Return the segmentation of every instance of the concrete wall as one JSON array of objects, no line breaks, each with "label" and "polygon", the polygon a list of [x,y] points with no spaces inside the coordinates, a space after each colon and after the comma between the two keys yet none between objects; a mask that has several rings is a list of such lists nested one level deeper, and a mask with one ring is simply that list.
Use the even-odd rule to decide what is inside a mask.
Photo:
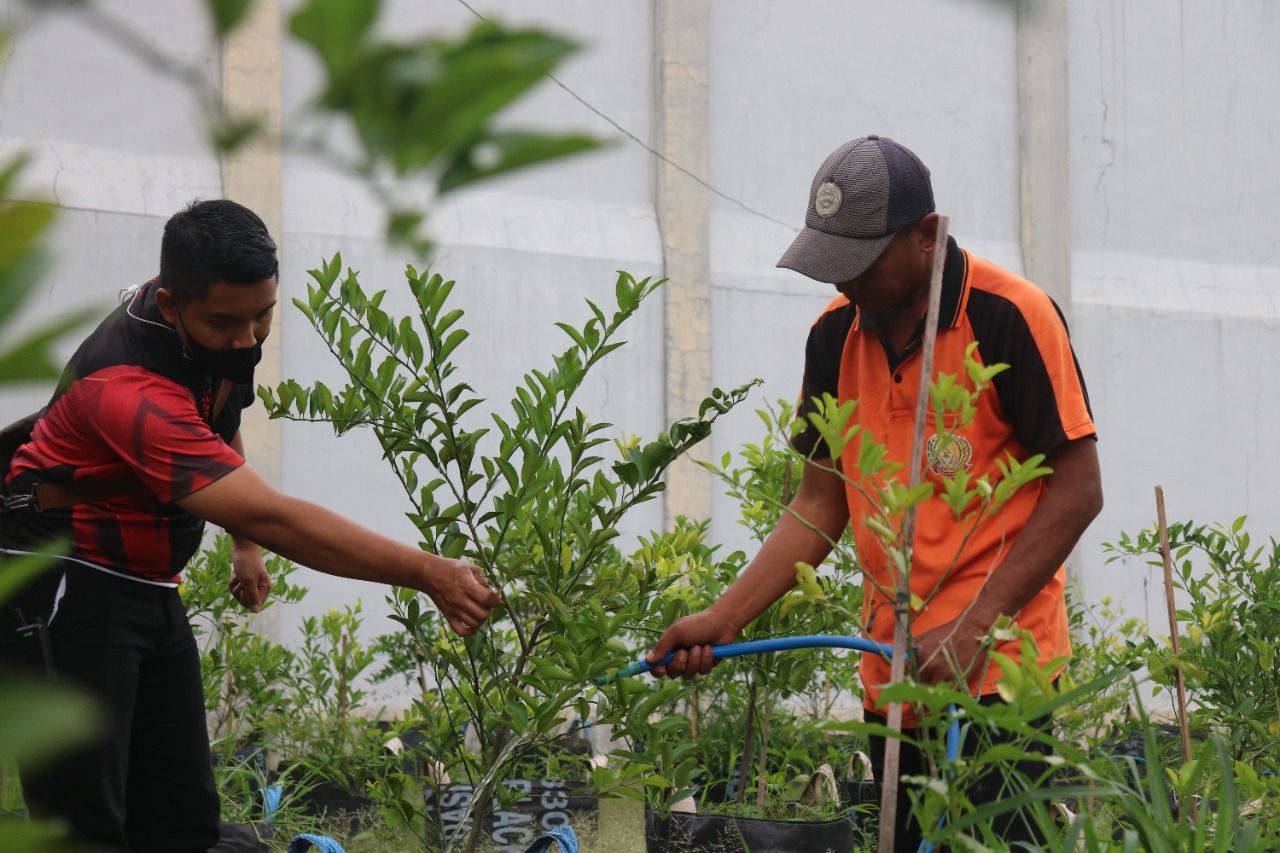
[{"label": "concrete wall", "polygon": [[[721,198],[714,198],[710,249],[713,286],[713,380],[723,387],[757,376],[766,380],[755,402],[796,397],[802,380],[804,343],[810,324],[836,291],[774,265],[803,222],[812,174],[829,152],[851,138],[873,132],[892,137],[911,147],[930,167],[938,207],[952,217],[952,231],[968,248],[1015,268],[1019,265],[1015,23],[1011,5],[947,0],[904,4],[825,2],[790,4],[759,1],[713,5],[711,48],[711,183],[777,223]],[[713,437],[716,456],[758,436],[761,422],[748,410],[733,415]],[[724,497],[715,504],[713,531],[721,540],[740,538],[735,505]]]},{"label": "concrete wall", "polygon": [[1280,386],[1273,377],[1280,360],[1280,234],[1274,226],[1280,210],[1280,66],[1274,60],[1274,46],[1280,38],[1280,7],[1265,1],[1219,3],[1073,2],[1069,6],[1072,241],[1074,332],[1103,440],[1100,444],[1108,508],[1084,538],[1078,565],[1090,596],[1115,595],[1134,613],[1164,627],[1160,576],[1139,563],[1105,565],[1099,543],[1154,519],[1153,484],[1164,485],[1170,518],[1225,522],[1247,513],[1257,534],[1280,532],[1280,496],[1272,484],[1280,470],[1280,452],[1271,437],[1280,414]]},{"label": "concrete wall", "polygon": [[[452,302],[466,310],[471,339],[458,351],[458,360],[478,393],[504,408],[516,384],[529,368],[549,369],[551,354],[563,349],[568,340],[553,324],[560,319],[586,320],[585,298],[608,304],[619,268],[641,277],[660,273],[661,253],[653,208],[648,153],[634,146],[617,144],[605,151],[460,195],[438,211],[431,230],[441,244],[432,269],[458,282]],[[405,258],[382,243],[382,212],[359,184],[337,176],[310,158],[286,155],[283,171],[284,233],[282,258],[288,285],[305,294],[306,270],[340,250],[346,264],[360,271],[364,286],[390,290],[384,308],[406,311],[411,300],[404,284]],[[530,18],[525,3],[484,9],[513,23],[550,24],[591,46],[557,75],[569,86],[647,139],[650,113],[649,17],[646,3],[611,10],[584,0],[539,5],[539,15]],[[417,541],[417,532],[403,514],[407,505],[397,481],[381,460],[371,434],[335,439],[331,431],[317,425],[288,423],[283,428],[282,488],[348,515],[356,521],[408,541]],[[632,344],[615,353],[583,390],[580,406],[628,432],[653,435],[662,427],[662,304],[657,296],[644,306],[625,337]],[[524,127],[586,129],[604,136],[612,130],[554,85],[546,85],[511,112],[510,123]],[[301,314],[287,312],[283,375],[340,384],[340,369]],[[383,593],[380,588],[312,573],[307,577],[312,592],[302,606],[280,616],[283,637],[307,614],[359,594],[383,633],[396,627],[381,617]],[[475,19],[454,1],[387,3],[382,26],[398,32],[459,31]],[[319,71],[310,53],[291,43],[284,52],[285,126],[319,85]],[[652,502],[636,511],[629,532],[640,533],[662,525],[661,505]]]},{"label": "concrete wall", "polygon": [[[1280,171],[1280,70],[1270,51],[1280,39],[1280,8],[1267,0],[1180,4],[1075,0],[1058,32],[1067,58],[1064,75],[1069,156],[1064,204],[1070,209],[1070,301],[1074,333],[1100,430],[1108,508],[1086,537],[1075,564],[1092,597],[1113,594],[1140,615],[1160,615],[1145,568],[1104,564],[1100,543],[1153,518],[1151,485],[1165,484],[1172,518],[1227,519],[1249,512],[1259,532],[1277,532],[1279,453],[1267,427],[1280,415],[1280,391],[1272,378],[1280,338]],[[704,260],[710,276],[711,382],[722,387],[762,377],[753,404],[795,395],[800,379],[805,331],[832,291],[772,266],[802,220],[809,179],[823,156],[847,138],[871,132],[891,135],[915,149],[932,168],[937,200],[962,244],[1017,271],[1023,271],[1020,121],[1041,120],[1020,104],[1019,19],[1014,3],[991,0],[914,0],[908,3],[743,1],[711,4],[705,50],[708,181],[732,200],[704,192],[709,234]],[[115,292],[154,273],[163,219],[188,199],[222,193],[221,165],[203,144],[197,111],[184,91],[68,16],[32,19],[10,0],[0,18],[23,26],[0,83],[0,151],[32,150],[31,183],[53,189],[65,211],[56,238],[58,262],[35,309],[42,317],[87,300],[107,303]],[[433,267],[459,282],[455,300],[469,312],[473,340],[460,357],[480,391],[500,401],[522,372],[560,344],[553,320],[577,316],[584,296],[610,297],[615,269],[657,274],[665,264],[651,153],[622,138],[608,150],[462,194],[439,209],[432,228],[442,245]],[[674,49],[650,2],[485,3],[486,14],[553,27],[589,44],[559,75],[565,84],[644,141],[677,112],[657,100],[655,58]],[[381,213],[363,188],[304,155],[286,149],[281,168],[283,282],[287,292],[302,293],[308,268],[337,250],[397,307],[404,259],[381,244]],[[321,427],[286,423],[279,469],[283,488],[411,541],[397,489],[367,436],[337,442]],[[583,404],[629,432],[655,433],[667,408],[663,306],[656,298],[636,320],[625,348],[587,390]],[[135,0],[110,5],[119,16],[146,22],[146,40],[219,78],[220,66],[198,4]],[[511,123],[618,134],[565,91],[549,83],[513,112]],[[336,367],[297,313],[283,312],[283,375],[336,382]],[[457,1],[387,2],[382,25],[390,31],[456,31],[473,20]],[[319,79],[310,55],[286,42],[280,82],[287,129]],[[379,589],[312,575],[313,595],[280,625],[287,633],[302,615],[360,595],[377,619]],[[746,411],[730,416],[712,440],[717,455],[759,435],[756,418]],[[712,501],[714,537],[731,546],[744,544],[731,502],[719,496]],[[47,393],[36,388],[0,398],[0,419],[19,415]],[[662,508],[651,504],[632,519],[632,533],[662,524]]]}]

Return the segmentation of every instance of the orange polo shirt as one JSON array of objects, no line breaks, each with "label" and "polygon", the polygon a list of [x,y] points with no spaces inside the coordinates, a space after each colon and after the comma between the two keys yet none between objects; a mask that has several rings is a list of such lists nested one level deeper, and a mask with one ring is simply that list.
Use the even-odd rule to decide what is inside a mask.
[{"label": "orange polo shirt", "polygon": [[[932,443],[934,417],[931,410],[925,434],[924,476],[936,485],[935,496],[918,507],[910,588],[921,600],[940,590],[914,618],[911,631],[915,636],[954,619],[966,608],[1005,556],[1034,511],[1044,489],[1043,480],[1024,486],[996,516],[984,520],[970,536],[939,497],[946,479],[963,466],[975,477],[985,473],[993,484],[1001,477],[996,463],[1010,454],[1021,461],[1038,452],[1047,456],[1065,442],[1096,435],[1083,378],[1071,346],[1064,318],[1049,296],[1033,284],[963,250],[948,241],[934,371],[967,379],[963,361],[968,344],[978,341],[976,356],[983,364],[1010,364],[980,395],[973,424],[956,430],[956,441],[940,454]],[[808,339],[801,414],[812,410],[812,399],[830,393],[841,401],[860,400],[853,417],[864,431],[845,448],[841,469],[856,480],[861,434],[887,446],[887,458],[905,465],[896,476],[906,480],[914,428],[914,413],[921,376],[923,321],[905,352],[894,356],[873,323],[840,295],[813,325]],[[857,554],[866,576],[862,634],[880,642],[893,643],[893,581],[878,536],[864,524],[869,507],[862,494],[850,485],[846,490]],[[1016,616],[1020,626],[1032,632],[1039,646],[1042,664],[1070,653],[1069,629],[1064,597],[1065,571],[1062,567]],[[890,680],[890,663],[877,655],[863,655],[861,669],[867,710],[877,710],[881,687]],[[815,458],[830,456],[813,427],[795,438],[796,449]],[[992,693],[1001,671],[992,663],[980,685],[976,673],[970,688],[980,694]],[[1017,660],[1019,643],[1011,640],[996,647]],[[904,725],[915,725],[909,709],[904,709]]]}]

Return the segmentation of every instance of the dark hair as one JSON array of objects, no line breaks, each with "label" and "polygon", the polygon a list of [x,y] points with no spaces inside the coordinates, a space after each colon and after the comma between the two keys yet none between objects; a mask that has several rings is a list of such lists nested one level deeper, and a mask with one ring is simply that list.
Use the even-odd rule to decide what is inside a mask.
[{"label": "dark hair", "polygon": [[275,243],[262,220],[248,208],[226,199],[204,201],[196,200],[168,220],[163,233],[160,263],[160,285],[169,291],[179,306],[204,300],[211,285],[219,282],[242,285],[254,284],[277,275],[279,268]]}]

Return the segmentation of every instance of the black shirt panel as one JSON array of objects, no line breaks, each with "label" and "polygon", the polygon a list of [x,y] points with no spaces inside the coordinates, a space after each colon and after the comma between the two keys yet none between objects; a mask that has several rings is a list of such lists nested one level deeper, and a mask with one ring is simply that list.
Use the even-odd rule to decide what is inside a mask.
[{"label": "black shirt panel", "polygon": [[[1068,439],[1060,418],[1054,386],[1028,322],[1015,303],[1007,298],[975,287],[969,295],[967,314],[982,363],[989,365],[1004,363],[1011,367],[996,376],[992,382],[1004,416],[1009,420],[1019,441],[1029,452],[1049,455]],[[1075,368],[1088,409],[1088,396],[1079,364],[1075,360]],[[1055,302],[1054,308],[1066,334],[1065,319]]]},{"label": "black shirt panel", "polygon": [[808,415],[817,410],[815,398],[820,400],[825,393],[838,398],[839,374],[845,343],[857,313],[850,303],[826,311],[811,327],[806,346],[805,368],[800,402],[796,414],[805,421],[806,429],[792,438],[792,446],[804,456],[811,458],[830,458],[832,454],[827,447],[819,448],[820,434],[808,420]]}]

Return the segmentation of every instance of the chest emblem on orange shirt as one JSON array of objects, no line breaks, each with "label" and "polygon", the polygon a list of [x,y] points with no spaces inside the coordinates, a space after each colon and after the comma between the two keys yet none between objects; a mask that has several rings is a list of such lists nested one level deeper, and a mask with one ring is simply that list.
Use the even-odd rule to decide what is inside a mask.
[{"label": "chest emblem on orange shirt", "polygon": [[927,439],[925,451],[931,470],[940,476],[952,477],[959,471],[970,468],[973,458],[973,445],[961,435],[951,434],[944,438],[935,433]]}]

